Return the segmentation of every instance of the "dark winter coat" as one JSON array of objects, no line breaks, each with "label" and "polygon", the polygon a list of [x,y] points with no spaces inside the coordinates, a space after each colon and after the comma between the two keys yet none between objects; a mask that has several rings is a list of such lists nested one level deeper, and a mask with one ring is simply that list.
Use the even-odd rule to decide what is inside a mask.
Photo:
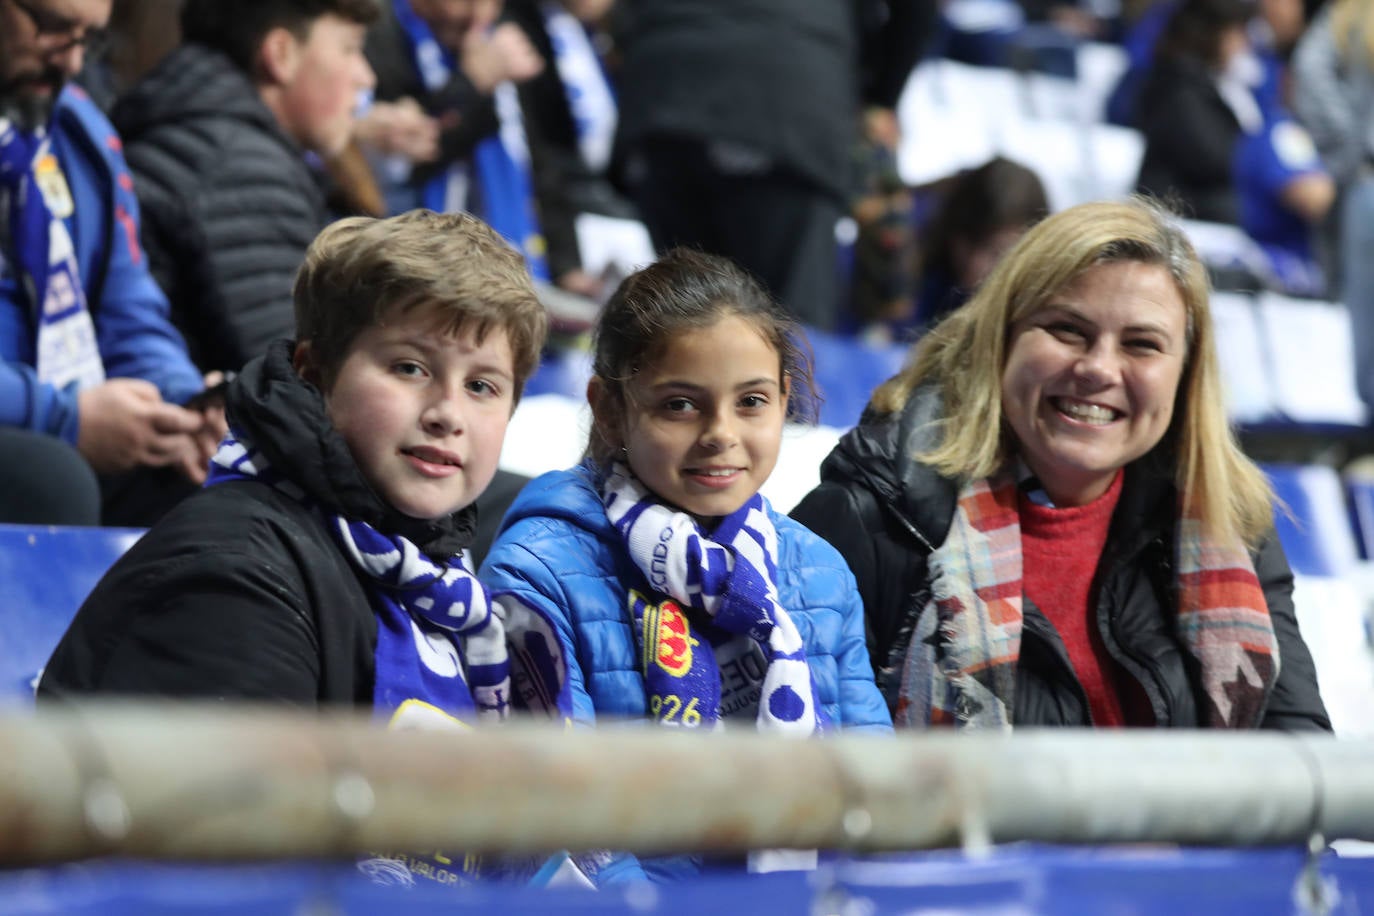
[{"label": "dark winter coat", "polygon": [[112,116],[123,138],[144,217],[143,238],[153,273],[172,303],[173,317],[185,334],[194,359],[202,369],[237,369],[263,352],[271,341],[294,333],[291,287],[308,245],[328,220],[321,188],[300,147],[284,133],[247,76],[220,53],[193,43],[175,50],[121,99]]},{"label": "dark winter coat", "polygon": [[[891,418],[871,418],[846,434],[822,466],[822,481],[791,514],[837,547],[854,571],[865,606],[870,650],[879,685],[890,706],[895,706],[903,662],[917,619],[931,597],[926,558],[946,539],[959,495],[956,484],[910,456],[933,446],[931,421],[939,412],[939,398],[926,391],[915,394],[903,412]],[[1199,727],[1203,708],[1200,685],[1190,671],[1187,653],[1173,628],[1175,489],[1157,451],[1129,465],[1099,566],[1095,620],[1109,654],[1126,677],[1123,698],[1140,699],[1159,727]],[[1261,727],[1289,729],[1331,729],[1318,689],[1314,664],[1299,631],[1292,602],[1293,578],[1280,544],[1272,535],[1252,557],[1278,640],[1280,669]],[[1045,615],[1027,600],[1011,722],[1018,726],[1091,725],[1086,696],[1071,667],[1064,644]]]},{"label": "dark winter coat", "polygon": [[[361,580],[324,525],[322,514],[257,480],[210,485],[178,505],[116,563],[88,597],[45,668],[39,687],[39,699],[96,694],[284,702],[308,708],[324,703],[372,707],[377,622]],[[273,468],[304,489],[321,507],[407,537],[436,559],[448,557],[467,545],[474,513],[468,511],[433,524],[405,517],[383,503],[365,482],[344,441],[327,421],[319,392],[299,379],[290,364],[290,346],[284,341],[272,347],[267,359],[250,364],[229,389],[229,421],[265,451]]]}]

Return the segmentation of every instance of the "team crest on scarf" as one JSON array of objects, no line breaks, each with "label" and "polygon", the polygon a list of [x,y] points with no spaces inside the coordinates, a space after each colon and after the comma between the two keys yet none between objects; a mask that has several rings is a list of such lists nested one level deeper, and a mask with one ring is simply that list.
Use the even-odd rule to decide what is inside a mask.
[{"label": "team crest on scarf", "polygon": [[[692,636],[687,618],[677,603],[669,599],[656,606],[650,604],[643,614],[643,641],[646,649],[645,668],[652,662],[674,677],[682,677],[691,668],[693,659],[693,648],[700,643]],[[632,600],[642,600],[638,594],[632,592]]]}]

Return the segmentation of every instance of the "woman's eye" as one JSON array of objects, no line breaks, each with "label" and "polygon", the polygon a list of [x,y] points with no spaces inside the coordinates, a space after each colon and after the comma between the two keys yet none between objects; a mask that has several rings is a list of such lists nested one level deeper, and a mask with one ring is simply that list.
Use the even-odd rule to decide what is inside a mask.
[{"label": "woman's eye", "polygon": [[1080,327],[1069,322],[1060,321],[1048,323],[1044,326],[1045,330],[1060,339],[1075,339],[1082,338],[1084,334]]},{"label": "woman's eye", "polygon": [[1163,351],[1163,346],[1157,341],[1150,339],[1135,339],[1127,342],[1127,345],[1130,349],[1141,352],[1154,353]]},{"label": "woman's eye", "polygon": [[769,402],[765,396],[757,394],[750,394],[741,398],[739,402],[740,407],[747,409],[760,409],[766,407]]}]

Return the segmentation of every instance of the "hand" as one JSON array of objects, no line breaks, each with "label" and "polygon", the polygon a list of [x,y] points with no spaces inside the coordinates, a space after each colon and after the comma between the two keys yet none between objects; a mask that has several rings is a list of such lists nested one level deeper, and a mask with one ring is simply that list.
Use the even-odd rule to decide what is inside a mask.
[{"label": "hand", "polygon": [[872,143],[895,151],[900,143],[900,125],[894,109],[877,106],[871,106],[864,111],[864,135]]},{"label": "hand", "polygon": [[599,300],[603,289],[603,283],[601,279],[579,268],[575,268],[560,274],[556,279],[556,285],[563,289],[592,299]]},{"label": "hand", "polygon": [[518,83],[525,82],[542,72],[545,63],[522,30],[513,23],[502,23],[489,31],[486,23],[475,20],[465,36],[461,52],[461,65],[464,72],[480,93],[489,94],[501,83],[509,80]]},{"label": "hand", "polygon": [[401,156],[411,163],[425,163],[434,161],[439,155],[440,122],[427,114],[414,99],[407,97],[394,102],[375,102],[355,125],[355,135],[360,142],[384,154]]},{"label": "hand", "polygon": [[[200,425],[188,438],[188,443],[175,463],[183,475],[196,484],[204,483],[209,463],[228,430],[224,399],[220,396],[205,403],[194,411],[200,415]],[[217,369],[207,374],[204,379],[207,389],[211,389],[224,381],[224,376]]]},{"label": "hand", "polygon": [[81,391],[78,395],[79,425],[76,447],[97,473],[107,474],[120,472],[143,466],[160,467],[176,463],[183,458],[189,443],[189,436],[202,427],[204,420],[200,414],[163,401],[156,387],[147,381],[120,378]]}]

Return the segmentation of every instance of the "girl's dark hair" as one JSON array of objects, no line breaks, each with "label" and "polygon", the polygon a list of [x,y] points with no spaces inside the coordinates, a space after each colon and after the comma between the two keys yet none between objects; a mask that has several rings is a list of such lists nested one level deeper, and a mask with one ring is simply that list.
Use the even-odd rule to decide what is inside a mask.
[{"label": "girl's dark hair", "polygon": [[593,337],[593,372],[602,383],[587,453],[597,464],[609,463],[619,447],[618,426],[625,416],[630,398],[627,385],[634,375],[661,355],[672,338],[681,331],[704,328],[733,315],[753,324],[779,354],[781,375],[790,384],[788,418],[814,421],[818,400],[813,379],[811,354],[800,329],[755,278],[727,258],[685,248],[674,248],[653,263],[625,278],[603,308]]}]

